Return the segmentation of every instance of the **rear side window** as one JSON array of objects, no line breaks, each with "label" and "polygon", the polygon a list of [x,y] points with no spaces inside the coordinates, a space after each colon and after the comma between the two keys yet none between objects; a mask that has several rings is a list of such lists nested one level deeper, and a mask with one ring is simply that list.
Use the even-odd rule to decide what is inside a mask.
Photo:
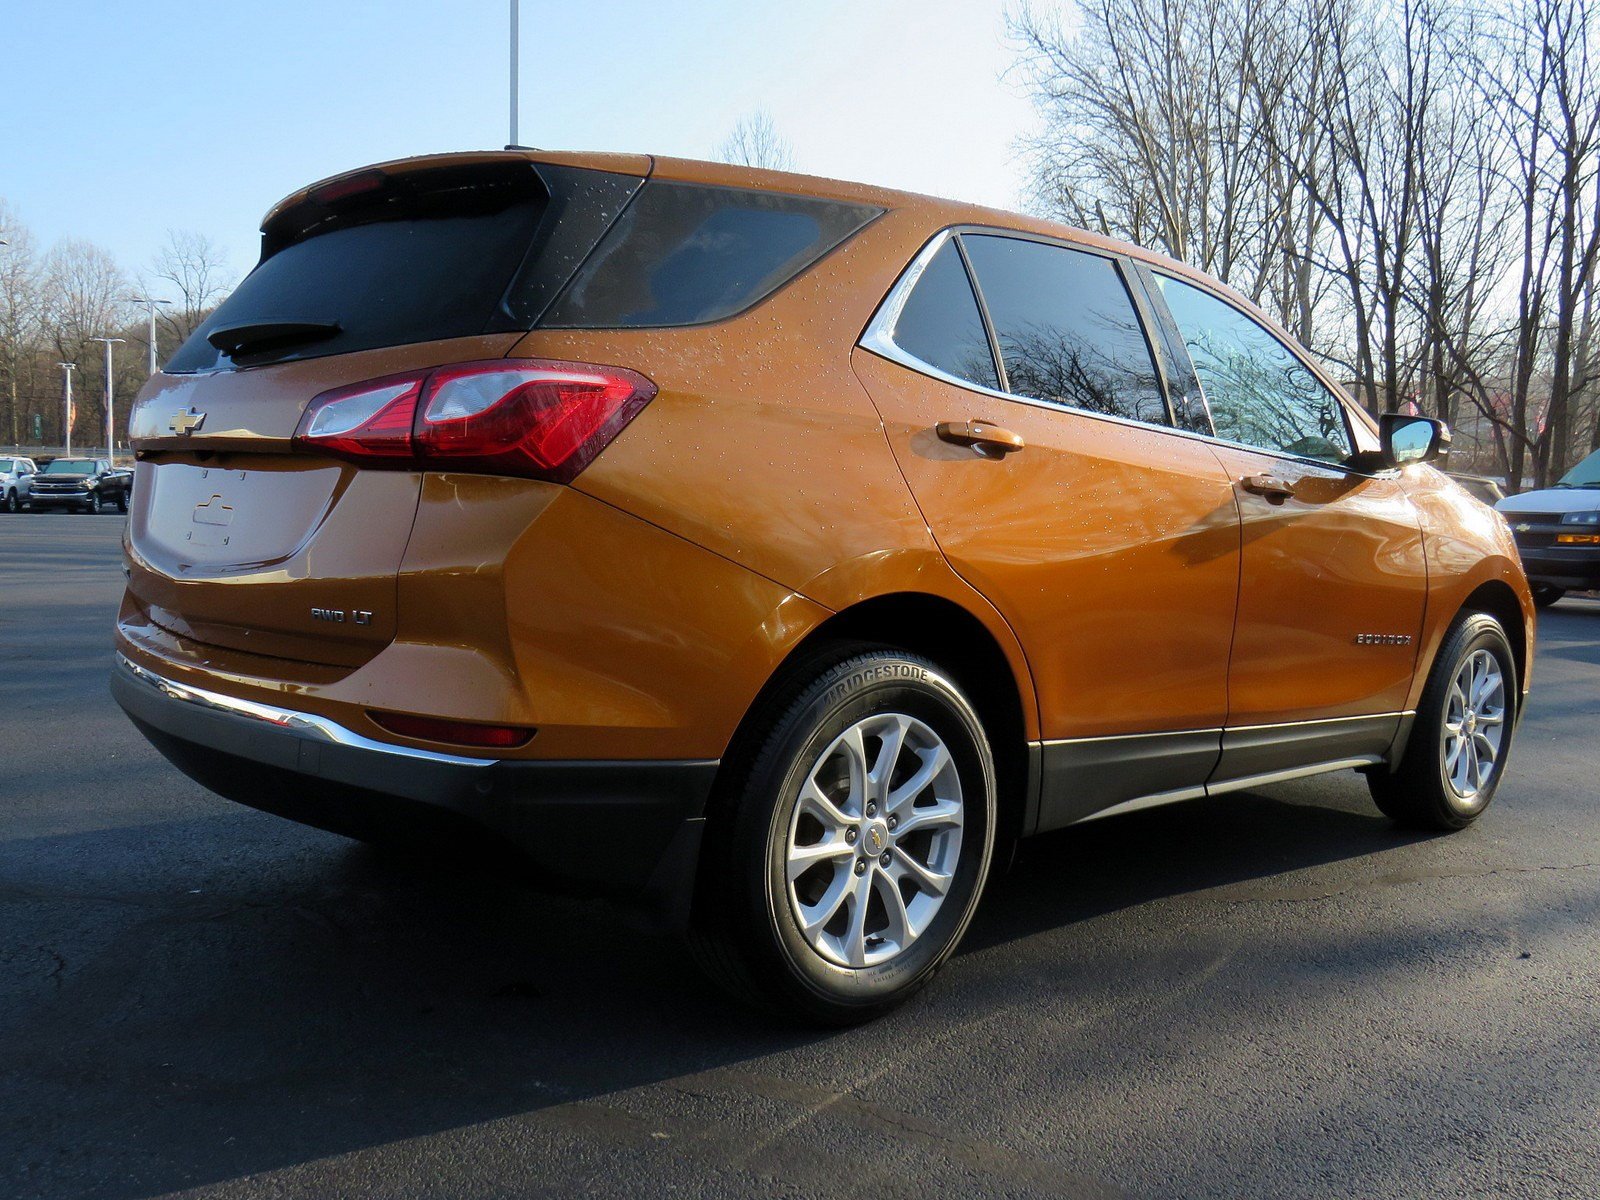
[{"label": "rear side window", "polygon": [[[513,171],[479,172],[466,179],[451,171],[395,177],[393,182],[323,209],[302,205],[284,215],[297,221],[296,229],[277,237],[287,243],[271,252],[176,353],[165,369],[174,372],[204,371],[233,363],[206,340],[214,329],[260,322],[336,322],[339,330],[331,336],[277,349],[264,357],[277,361],[482,334],[498,310],[509,281],[524,259],[546,203],[546,191],[535,171],[524,163]],[[249,354],[240,354],[237,366],[255,362]],[[272,251],[274,230],[268,230],[265,248]]]},{"label": "rear side window", "polygon": [[970,281],[954,240],[948,240],[930,261],[904,304],[893,330],[894,344],[924,363],[958,379],[996,390],[1000,387],[988,338]]},{"label": "rear side window", "polygon": [[1130,295],[1112,259],[1051,244],[1003,236],[967,234],[962,237],[993,325],[1011,392],[1091,412],[1155,424],[1168,424],[1168,415],[1152,354]]},{"label": "rear side window", "polygon": [[1242,311],[1198,288],[1161,274],[1156,275],[1163,296],[1186,345],[1210,409],[1217,436],[1251,447],[1337,463],[1351,455],[1351,442],[1342,404],[1276,336]]},{"label": "rear side window", "polygon": [[711,322],[734,315],[766,297],[881,213],[876,207],[760,191],[652,181],[641,190],[542,321],[545,327],[608,328],[678,326]]}]

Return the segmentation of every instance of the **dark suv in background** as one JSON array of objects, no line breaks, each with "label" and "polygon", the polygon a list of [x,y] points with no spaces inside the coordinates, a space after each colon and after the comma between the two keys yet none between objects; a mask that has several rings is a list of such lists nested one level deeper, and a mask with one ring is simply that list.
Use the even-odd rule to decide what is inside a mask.
[{"label": "dark suv in background", "polygon": [[114,466],[109,460],[86,458],[58,458],[49,462],[33,479],[29,499],[32,510],[64,509],[95,514],[114,504],[119,512],[127,513],[133,482],[132,471]]}]

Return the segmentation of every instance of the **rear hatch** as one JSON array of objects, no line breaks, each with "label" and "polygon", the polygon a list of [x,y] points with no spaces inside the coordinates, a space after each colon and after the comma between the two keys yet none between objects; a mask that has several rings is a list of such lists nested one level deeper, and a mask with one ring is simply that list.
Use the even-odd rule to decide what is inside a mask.
[{"label": "rear hatch", "polygon": [[417,509],[422,475],[411,468],[369,470],[292,444],[310,401],[330,390],[446,364],[504,357],[552,300],[640,184],[649,160],[611,161],[605,171],[493,152],[410,161],[344,175],[291,197],[267,215],[260,264],[203,324],[141,394],[130,424],[139,459],[130,532],[130,595],[154,624],[195,642],[301,661],[353,667],[367,660],[396,636],[397,576]]}]

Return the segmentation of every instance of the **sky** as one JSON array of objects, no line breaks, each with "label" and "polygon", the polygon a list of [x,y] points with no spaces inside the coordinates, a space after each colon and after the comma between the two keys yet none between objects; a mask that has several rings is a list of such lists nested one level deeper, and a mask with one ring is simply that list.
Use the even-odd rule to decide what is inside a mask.
[{"label": "sky", "polygon": [[[168,0],[0,0],[0,193],[45,248],[64,235],[86,238],[108,248],[133,274],[147,268],[171,229],[199,231],[223,248],[237,277],[254,263],[260,217],[275,200],[312,181],[370,162],[427,152],[500,146],[508,139],[508,0],[286,0],[179,3]],[[545,148],[634,151],[709,158],[741,117],[763,109],[793,146],[797,170],[1017,208],[1025,182],[1018,141],[1035,126],[1031,107],[1009,69],[1017,55],[1004,30],[1008,0],[706,0],[522,1],[520,141]]]}]

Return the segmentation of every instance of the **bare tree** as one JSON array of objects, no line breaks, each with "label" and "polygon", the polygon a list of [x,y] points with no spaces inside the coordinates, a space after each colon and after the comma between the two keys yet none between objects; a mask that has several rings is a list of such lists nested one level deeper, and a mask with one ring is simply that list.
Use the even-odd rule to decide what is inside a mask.
[{"label": "bare tree", "polygon": [[1031,201],[1051,216],[1170,253],[1224,279],[1281,318],[1306,346],[1333,363],[1374,413],[1414,404],[1470,426],[1457,457],[1477,450],[1518,484],[1529,471],[1540,482],[1554,476],[1586,445],[1600,446],[1600,109],[1600,0],[1277,0],[1078,0],[1072,22],[1023,6],[1009,17],[1020,71],[1043,119],[1043,132],[1031,142]]},{"label": "bare tree", "polygon": [[763,110],[741,118],[714,154],[717,160],[732,164],[789,171],[796,169],[792,147],[788,140],[779,134],[770,115]]},{"label": "bare tree", "polygon": [[23,394],[29,387],[41,333],[41,269],[32,235],[6,203],[0,199],[0,235],[9,245],[0,248],[0,371],[3,375],[10,441],[17,445],[22,439],[21,409]]},{"label": "bare tree", "polygon": [[78,384],[75,388],[75,431],[82,429],[91,438],[104,428],[104,370],[101,349],[91,341],[98,337],[123,335],[131,311],[125,299],[131,290],[128,278],[109,252],[89,241],[68,238],[54,246],[45,260],[42,314],[48,338],[59,360],[79,362]]},{"label": "bare tree", "polygon": [[175,345],[184,341],[231,289],[225,254],[209,237],[192,231],[169,230],[166,244],[152,262],[153,278],[169,285],[178,301],[170,308],[159,310],[158,317],[161,327]]}]

